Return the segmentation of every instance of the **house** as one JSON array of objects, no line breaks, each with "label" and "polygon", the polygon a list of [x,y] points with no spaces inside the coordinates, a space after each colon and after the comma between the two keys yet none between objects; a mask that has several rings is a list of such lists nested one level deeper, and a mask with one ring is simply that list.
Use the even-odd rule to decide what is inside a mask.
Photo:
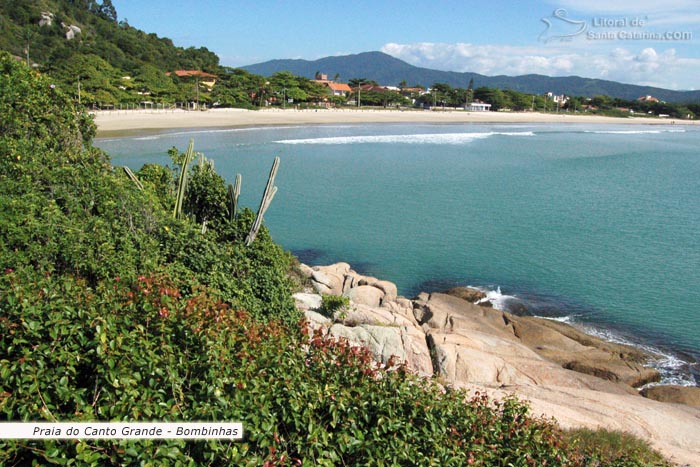
[{"label": "house", "polygon": [[217,76],[215,75],[197,70],[176,70],[172,73],[168,72],[165,76],[170,76],[174,73],[178,77],[183,78],[190,77],[194,77],[198,79],[200,83],[206,87],[210,92],[216,82]]},{"label": "house", "polygon": [[322,83],[320,83],[328,87],[331,92],[333,96],[341,96],[346,97],[352,91],[348,84],[342,83],[336,83],[331,81],[327,81]]},{"label": "house", "polygon": [[465,105],[465,110],[469,111],[478,112],[485,112],[490,111],[491,107],[491,104],[486,103],[479,101],[475,102],[473,102],[467,105]]},{"label": "house", "polygon": [[642,96],[637,99],[637,101],[644,102],[653,102],[657,103],[660,102],[659,99],[654,97],[650,95],[645,95],[647,96]]},{"label": "house", "polygon": [[372,91],[386,91],[388,87],[370,84],[366,84],[360,86],[361,91],[365,92]]},{"label": "house", "polygon": [[333,80],[329,80],[327,74],[316,73],[314,82],[321,84],[327,87],[330,91],[333,96],[347,97],[352,91],[348,84],[342,83],[338,83]]},{"label": "house", "polygon": [[556,95],[552,92],[548,92],[546,95],[547,98],[562,106],[563,106],[569,101],[569,97],[565,95]]}]

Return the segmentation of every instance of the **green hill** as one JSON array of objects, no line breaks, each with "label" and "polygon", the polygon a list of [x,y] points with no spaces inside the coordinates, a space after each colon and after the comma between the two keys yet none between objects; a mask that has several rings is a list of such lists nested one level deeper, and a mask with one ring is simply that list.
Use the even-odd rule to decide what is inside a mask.
[{"label": "green hill", "polygon": [[205,103],[220,99],[231,105],[250,105],[250,94],[259,88],[260,80],[243,71],[235,71],[220,67],[218,56],[205,48],[183,48],[174,46],[171,40],[133,28],[125,21],[118,21],[116,12],[110,0],[99,3],[93,0],[0,0],[0,50],[5,50],[41,72],[51,76],[55,84],[77,100],[79,94],[81,104],[107,106],[121,104],[136,104],[146,101],[169,104],[196,100],[195,79],[181,78],[165,74],[180,69],[201,71],[220,75],[220,82],[234,81],[244,92],[231,96],[222,91],[223,96],[209,93],[207,89],[202,89],[201,98]]}]

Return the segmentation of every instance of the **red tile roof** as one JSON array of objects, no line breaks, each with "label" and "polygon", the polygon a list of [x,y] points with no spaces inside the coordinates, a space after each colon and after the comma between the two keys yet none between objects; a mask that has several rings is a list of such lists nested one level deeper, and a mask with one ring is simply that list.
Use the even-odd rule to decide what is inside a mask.
[{"label": "red tile roof", "polygon": [[[179,77],[183,77],[198,76],[204,78],[217,78],[217,76],[212,74],[197,70],[174,70],[174,74]],[[166,73],[169,77],[172,73]]]},{"label": "red tile roof", "polygon": [[336,91],[352,92],[352,91],[348,84],[342,83],[337,83],[329,82],[327,83],[326,83],[331,90]]}]

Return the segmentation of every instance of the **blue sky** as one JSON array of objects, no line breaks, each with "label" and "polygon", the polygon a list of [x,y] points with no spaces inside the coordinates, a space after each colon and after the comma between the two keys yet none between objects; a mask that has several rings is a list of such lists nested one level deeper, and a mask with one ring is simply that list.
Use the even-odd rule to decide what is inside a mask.
[{"label": "blue sky", "polygon": [[219,56],[222,65],[241,66],[280,58],[300,58],[311,60],[331,55],[341,55],[380,50],[417,66],[452,71],[470,71],[488,75],[517,75],[535,73],[553,76],[574,75],[675,89],[700,89],[700,2],[696,0],[493,0],[380,1],[274,1],[260,0],[253,2],[213,0],[113,0],[120,20],[127,19],[132,26],[170,38],[179,46],[207,47]]}]

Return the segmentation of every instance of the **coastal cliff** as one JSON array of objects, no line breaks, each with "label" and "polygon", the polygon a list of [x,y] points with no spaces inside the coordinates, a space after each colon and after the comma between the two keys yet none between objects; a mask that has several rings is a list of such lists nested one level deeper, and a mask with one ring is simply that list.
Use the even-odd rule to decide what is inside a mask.
[{"label": "coastal cliff", "polygon": [[[388,281],[358,274],[346,262],[328,266],[300,267],[310,286],[308,293],[296,294],[297,306],[304,311],[312,327],[324,329],[331,336],[347,339],[350,343],[368,348],[376,360],[386,365],[402,363],[419,375],[436,378],[443,386],[482,392],[498,398],[513,394],[529,403],[534,414],[555,418],[562,427],[606,428],[628,432],[647,440],[672,460],[687,465],[697,465],[700,458],[700,409],[691,406],[697,398],[692,397],[700,388],[685,388],[680,399],[663,399],[690,404],[664,403],[642,397],[636,388],[660,379],[657,370],[644,366],[653,356],[637,348],[608,342],[586,334],[571,326],[550,320],[519,316],[468,301],[482,298],[471,290],[458,288],[444,293],[423,293],[411,300],[398,296],[396,286]],[[321,313],[322,295],[346,296],[350,304],[331,315]]]}]

